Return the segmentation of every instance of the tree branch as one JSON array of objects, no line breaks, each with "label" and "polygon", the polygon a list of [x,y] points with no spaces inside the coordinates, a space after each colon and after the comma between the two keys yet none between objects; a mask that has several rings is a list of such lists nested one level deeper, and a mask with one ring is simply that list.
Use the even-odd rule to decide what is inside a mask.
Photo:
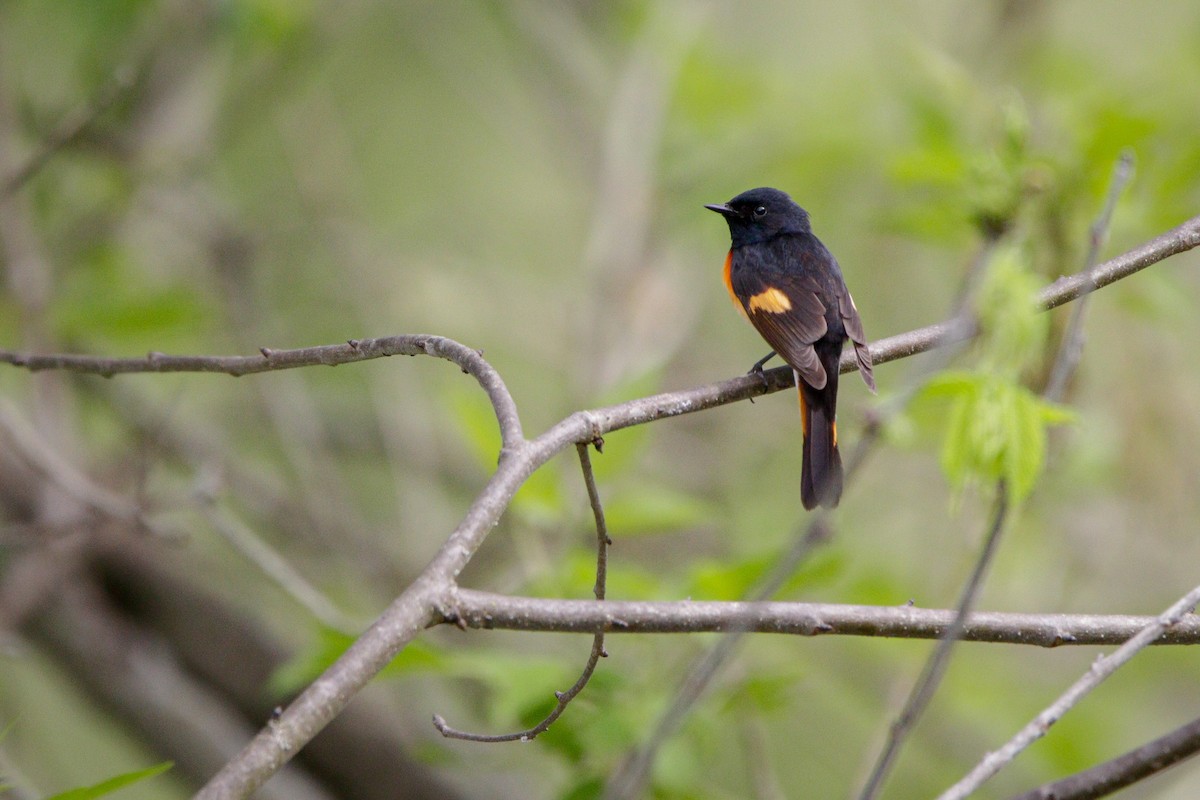
[{"label": "tree branch", "polygon": [[350,340],[346,343],[285,350],[260,349],[260,356],[174,356],[152,351],[142,358],[111,358],[69,354],[35,355],[0,350],[0,363],[7,363],[33,371],[60,370],[112,377],[119,374],[186,372],[224,373],[234,377],[277,370],[324,365],[334,366],[396,355],[428,355],[452,361],[474,377],[489,396],[500,424],[504,447],[511,447],[521,440],[522,434],[516,405],[499,374],[483,357],[480,352],[447,338],[434,335],[408,334],[361,340]]},{"label": "tree branch", "polygon": [[[443,736],[467,741],[491,743],[511,741],[529,741],[547,730],[565,710],[568,704],[586,687],[600,659],[608,655],[604,647],[605,635],[603,626],[596,626],[591,652],[582,672],[574,684],[566,692],[555,692],[556,706],[538,725],[519,732],[497,735],[475,734],[458,730],[448,725],[440,715],[434,715],[433,724]],[[606,593],[607,553],[612,541],[607,532],[607,527],[588,451],[589,444],[576,444],[590,505],[593,512],[597,536],[597,570],[593,592],[597,601],[604,601]],[[601,439],[595,444],[599,450]]]},{"label": "tree branch", "polygon": [[124,67],[116,72],[112,78],[92,101],[70,114],[53,130],[35,153],[0,182],[0,203],[21,189],[56,153],[76,140],[134,86],[135,71],[129,67]]},{"label": "tree branch", "polygon": [[[345,344],[286,350],[262,349],[262,356],[174,356],[153,352],[142,358],[107,358],[79,355],[35,355],[0,349],[0,362],[35,371],[53,369],[107,376],[119,374],[154,372],[215,372],[237,376],[274,370],[321,365],[334,366],[394,355],[432,355],[456,362],[479,380],[491,398],[493,391],[475,369],[475,365],[494,373],[489,364],[473,365],[472,354],[482,362],[482,355],[454,341],[435,335],[403,335],[351,341]],[[603,433],[669,416],[693,412],[794,386],[790,368],[780,367],[762,373],[767,383],[756,373],[686,391],[661,394],[594,411],[594,415],[615,416],[610,425],[601,425]],[[1060,278],[1040,291],[1036,302],[1048,311],[1131,275],[1169,257],[1200,246],[1200,215],[1129,251],[1089,269]],[[878,340],[870,346],[873,364],[881,364],[908,357],[973,336],[975,330],[946,321]],[[840,373],[857,370],[853,354],[846,353],[840,363]]]},{"label": "tree branch", "polygon": [[1090,800],[1108,795],[1160,772],[1193,755],[1200,751],[1200,719],[1196,719],[1163,736],[1113,759],[1064,779],[1047,784],[1012,798],[1010,800]]},{"label": "tree branch", "polygon": [[[699,601],[596,601],[523,597],[459,588],[452,591],[450,605],[457,616],[438,619],[435,624],[462,622],[471,628],[539,632],[592,633],[601,628],[611,633],[654,634],[717,632],[769,633],[808,636],[837,635],[933,640],[944,636],[954,620],[956,611],[905,606],[876,606],[791,602]],[[1029,645],[1050,648],[1072,645],[1114,645],[1126,641],[1156,619],[1148,616],[974,612],[967,617],[958,638],[965,641]],[[1200,616],[1185,618],[1153,642],[1159,645],[1200,644]]]},{"label": "tree branch", "polygon": [[1043,736],[1068,711],[1118,669],[1144,648],[1181,623],[1200,602],[1200,587],[1198,585],[1110,655],[1097,659],[1087,671],[1053,703],[1040,713],[998,750],[986,755],[970,773],[940,796],[937,800],[962,800],[971,794],[1032,743]]}]

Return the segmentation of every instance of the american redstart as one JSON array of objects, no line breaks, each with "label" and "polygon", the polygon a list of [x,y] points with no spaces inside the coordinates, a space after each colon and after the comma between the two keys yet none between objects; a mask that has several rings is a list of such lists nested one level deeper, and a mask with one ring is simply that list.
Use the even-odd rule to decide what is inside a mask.
[{"label": "american redstart", "polygon": [[836,259],[812,232],[808,213],[783,192],[769,187],[746,191],[726,203],[705,207],[724,216],[730,228],[732,244],[725,262],[724,279],[735,305],[774,350],[752,368],[756,372],[776,353],[792,368],[799,394],[803,431],[801,497],[804,508],[836,507],[843,489],[843,470],[837,446],[836,409],[840,357],[847,338],[854,348],[859,370],[868,387],[875,392],[871,358],[859,314],[846,286]]}]

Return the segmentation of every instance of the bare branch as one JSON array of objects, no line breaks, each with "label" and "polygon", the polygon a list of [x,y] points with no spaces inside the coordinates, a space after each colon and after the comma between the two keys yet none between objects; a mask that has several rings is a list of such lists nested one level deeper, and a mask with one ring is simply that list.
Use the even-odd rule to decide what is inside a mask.
[{"label": "bare branch", "polygon": [[1090,800],[1108,795],[1168,768],[1200,751],[1200,719],[1196,719],[1163,736],[1118,757],[1064,779],[1047,784],[1012,798],[1010,800]]},{"label": "bare branch", "polygon": [[68,115],[50,134],[35,153],[0,182],[0,203],[21,189],[56,153],[76,140],[125,94],[133,87],[135,74],[133,69],[127,67],[118,71],[108,83],[91,102]]},{"label": "bare branch", "polygon": [[0,363],[7,363],[34,371],[61,370],[106,376],[135,373],[192,372],[222,373],[237,377],[276,370],[323,365],[334,366],[396,355],[428,355],[452,361],[477,380],[489,396],[500,424],[504,448],[515,446],[523,437],[515,403],[500,376],[478,351],[447,338],[433,335],[411,334],[351,341],[344,344],[318,346],[287,350],[261,349],[259,356],[175,356],[152,352],[141,358],[106,358],[78,355],[32,355],[0,350]]},{"label": "bare branch", "polygon": [[96,483],[55,450],[18,412],[15,406],[5,398],[0,398],[0,434],[5,434],[13,449],[34,469],[40,473],[51,483],[79,502],[111,518],[136,524],[165,537],[174,537],[173,533],[149,520],[138,504]]},{"label": "bare branch", "polygon": [[[1102,263],[1090,270],[1085,270],[1057,280],[1039,293],[1038,302],[1046,309],[1057,307],[1131,275],[1166,258],[1200,246],[1200,217],[1194,217],[1184,223],[1121,255]],[[842,371],[848,371],[844,362]]]},{"label": "bare branch", "polygon": [[986,755],[970,773],[940,796],[937,800],[962,800],[970,795],[1027,747],[1045,734],[1061,717],[1114,672],[1147,646],[1156,641],[1165,633],[1181,623],[1200,602],[1200,587],[1198,585],[1110,655],[1096,660],[1085,674],[1054,702],[1034,718],[1000,749]]},{"label": "bare branch", "polygon": [[[487,743],[514,741],[529,741],[547,730],[565,710],[568,704],[586,687],[600,659],[608,655],[604,646],[604,626],[596,626],[591,652],[583,670],[576,682],[566,692],[555,692],[556,706],[543,720],[533,727],[514,733],[496,735],[476,734],[458,730],[448,725],[440,715],[434,715],[433,724],[442,735],[448,738]],[[608,534],[604,513],[596,484],[587,443],[576,444],[591,509],[593,513],[597,536],[597,571],[593,592],[597,601],[604,601],[606,593],[607,553],[612,541]]]},{"label": "bare branch", "polygon": [[233,514],[221,509],[213,487],[202,483],[194,492],[200,512],[217,534],[289,597],[324,625],[348,636],[357,635],[363,626],[343,612],[333,601],[310,582],[289,562],[243,521]]},{"label": "bare branch", "polygon": [[1086,294],[1095,288],[1094,273],[1100,250],[1107,238],[1110,224],[1119,197],[1132,175],[1134,157],[1132,151],[1123,152],[1114,168],[1106,201],[1102,210],[1090,229],[1089,245],[1083,271],[1085,293],[1072,308],[1070,319],[1043,395],[1047,400],[1058,402],[1064,395],[1067,385],[1077,366],[1082,352],[1084,335],[1083,326],[1087,304]]},{"label": "bare branch", "polygon": [[[874,606],[794,602],[708,601],[595,601],[523,597],[459,588],[453,594],[458,620],[471,628],[570,633],[592,633],[600,627],[612,633],[643,634],[678,634],[708,632],[742,632],[811,636],[834,635],[914,639],[935,639],[943,637],[954,621],[956,611],[908,606]],[[963,641],[1013,644],[1043,647],[1113,645],[1127,641],[1155,619],[1147,616],[973,612],[966,619],[958,636]],[[1187,618],[1161,635],[1154,645],[1200,645],[1200,616]]]}]

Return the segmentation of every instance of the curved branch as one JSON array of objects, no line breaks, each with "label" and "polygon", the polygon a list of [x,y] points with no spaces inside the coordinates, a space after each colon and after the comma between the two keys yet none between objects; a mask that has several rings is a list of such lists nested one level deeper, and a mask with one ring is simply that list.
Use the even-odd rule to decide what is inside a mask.
[{"label": "curved branch", "polygon": [[[790,602],[697,601],[603,601],[549,599],[513,596],[460,588],[453,591],[451,605],[457,615],[437,622],[461,622],[472,628],[549,632],[594,633],[598,628],[613,633],[647,633],[752,632],[810,636],[841,635],[915,639],[939,639],[954,622],[956,611],[905,606],[875,606]],[[1110,645],[1123,643],[1156,620],[1152,616],[972,612],[958,635],[961,640],[1052,647],[1071,645]],[[1153,643],[1157,645],[1200,644],[1200,616],[1187,617],[1163,633]]]},{"label": "curved branch", "polygon": [[[517,732],[497,735],[477,734],[459,730],[447,724],[440,715],[433,715],[433,725],[444,737],[469,741],[492,743],[515,741],[529,741],[548,730],[561,715],[569,704],[588,684],[600,659],[609,656],[604,646],[605,634],[603,627],[598,626],[594,634],[590,654],[580,675],[574,684],[564,692],[555,692],[556,705],[547,716],[534,726]],[[605,601],[608,548],[612,545],[588,450],[589,444],[576,444],[587,493],[595,522],[597,541],[597,568],[593,593],[597,601]],[[600,450],[602,440],[597,439],[595,445]]]},{"label": "curved branch", "polygon": [[509,448],[521,441],[523,436],[515,402],[499,374],[483,357],[481,353],[449,338],[433,335],[410,334],[350,341],[342,344],[283,350],[262,348],[259,356],[181,356],[152,352],[141,358],[110,358],[71,354],[37,355],[0,350],[0,362],[34,371],[60,370],[111,377],[119,374],[185,372],[223,373],[236,377],[251,374],[309,366],[334,366],[396,355],[428,355],[451,361],[476,379],[489,396],[499,422],[504,447]]}]

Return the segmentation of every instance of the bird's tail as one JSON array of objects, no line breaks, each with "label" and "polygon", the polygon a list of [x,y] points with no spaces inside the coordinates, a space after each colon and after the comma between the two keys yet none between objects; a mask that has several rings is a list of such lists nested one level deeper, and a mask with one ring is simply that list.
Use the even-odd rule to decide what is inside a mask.
[{"label": "bird's tail", "polygon": [[801,485],[801,494],[803,507],[810,510],[819,505],[828,508],[836,507],[842,494],[843,482],[843,467],[837,445],[837,434],[835,416],[837,389],[837,373],[831,369],[827,386],[817,391],[798,379],[800,408],[804,433]]}]

